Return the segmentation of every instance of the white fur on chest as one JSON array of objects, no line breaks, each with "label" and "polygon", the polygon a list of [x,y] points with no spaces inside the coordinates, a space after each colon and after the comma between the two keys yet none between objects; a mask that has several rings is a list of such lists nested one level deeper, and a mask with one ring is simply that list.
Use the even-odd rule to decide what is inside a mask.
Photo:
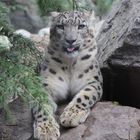
[{"label": "white fur on chest", "polygon": [[[97,69],[89,70],[89,66],[94,65],[93,63],[95,62],[94,59],[95,61],[95,56],[96,52],[94,52],[94,53],[89,60],[81,61],[79,60],[77,64],[73,67],[72,72],[71,78],[70,85],[71,94],[74,96],[76,94],[87,85],[90,80],[93,76],[96,70]],[[82,75],[82,78],[79,78],[80,75]],[[88,72],[85,72],[85,70],[88,70]]]},{"label": "white fur on chest", "polygon": [[53,97],[55,101],[63,100],[67,99],[69,88],[69,84],[66,82],[61,82],[60,80],[56,79],[48,79],[48,81],[50,85],[52,91]]},{"label": "white fur on chest", "polygon": [[[51,93],[55,101],[63,100],[67,99],[67,98],[69,94],[73,96],[75,95],[82,89],[87,85],[90,80],[92,75],[93,75],[94,71],[93,70],[86,73],[84,71],[89,68],[89,67],[93,62],[94,58],[95,60],[96,49],[95,51],[92,55],[90,59],[83,61],[79,60],[81,59],[81,56],[85,55],[85,53],[81,54],[77,60],[77,62],[73,67],[72,64],[74,61],[70,64],[70,62],[68,66],[67,64],[68,69],[65,71],[62,70],[62,65],[58,65],[51,63],[52,64],[48,66],[53,69],[58,73],[55,75],[53,75],[49,73],[48,74],[47,70],[45,74],[43,71],[42,75],[43,77],[47,76],[47,81],[49,85],[49,89],[51,89]],[[81,74],[84,76],[81,78],[79,78],[80,73]],[[58,78],[61,77],[62,77],[64,81],[62,81]],[[67,65],[65,64],[63,65],[65,66]]]},{"label": "white fur on chest", "polygon": [[[88,81],[88,78],[89,80],[91,76],[91,72],[85,73],[84,71],[88,68],[90,63],[80,63],[78,64],[73,68],[71,77],[70,86],[71,95],[74,96],[76,94],[87,85]],[[80,75],[82,75],[82,78],[79,78]]]}]

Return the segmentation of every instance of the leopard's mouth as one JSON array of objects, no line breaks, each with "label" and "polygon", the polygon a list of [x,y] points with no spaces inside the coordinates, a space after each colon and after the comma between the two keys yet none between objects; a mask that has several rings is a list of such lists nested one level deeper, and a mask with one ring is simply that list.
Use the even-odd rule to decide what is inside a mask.
[{"label": "leopard's mouth", "polygon": [[79,50],[80,46],[69,46],[71,47],[66,47],[62,48],[64,49],[64,52],[70,53],[74,53],[74,52]]}]

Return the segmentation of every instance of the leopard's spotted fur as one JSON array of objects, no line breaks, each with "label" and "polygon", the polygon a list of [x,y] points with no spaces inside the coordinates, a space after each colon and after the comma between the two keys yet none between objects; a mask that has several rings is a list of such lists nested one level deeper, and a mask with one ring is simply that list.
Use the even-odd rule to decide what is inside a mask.
[{"label": "leopard's spotted fur", "polygon": [[[91,107],[98,101],[102,98],[102,78],[98,63],[95,56],[97,52],[96,43],[94,35],[94,31],[92,30],[88,24],[89,17],[87,14],[80,12],[76,11],[74,12],[65,12],[61,13],[54,18],[52,24],[50,32],[50,42],[46,54],[44,62],[41,66],[41,75],[43,78],[43,84],[49,93],[50,97],[56,104],[70,97],[73,97],[72,101],[66,107],[60,117],[60,122],[62,126],[67,127],[73,127],[77,126],[82,123],[86,120],[90,112]],[[37,110],[33,112],[35,117],[34,126],[34,137],[40,140],[57,140],[60,135],[59,126],[55,120],[53,116],[53,111],[50,115],[45,115],[42,110]]]}]

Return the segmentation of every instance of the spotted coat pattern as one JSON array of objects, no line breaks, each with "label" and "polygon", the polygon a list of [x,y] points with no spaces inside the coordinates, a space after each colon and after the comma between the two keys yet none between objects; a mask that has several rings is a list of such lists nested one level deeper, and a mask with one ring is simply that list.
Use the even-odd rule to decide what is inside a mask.
[{"label": "spotted coat pattern", "polygon": [[[44,61],[41,65],[41,69],[40,73],[42,78],[42,82],[49,94],[50,99],[56,103],[62,102],[70,98],[72,99],[66,107],[60,117],[60,122],[62,126],[67,127],[73,127],[77,126],[85,121],[90,113],[91,108],[93,107],[95,103],[101,99],[102,95],[102,78],[101,74],[96,57],[97,50],[96,46],[96,42],[94,36],[94,30],[89,27],[91,26],[87,24],[90,17],[90,15],[86,13],[76,11],[74,12],[64,12],[59,14],[53,19],[52,24],[50,31],[50,43],[46,52],[45,56]],[[44,114],[45,113],[41,110],[34,109],[34,119],[35,117],[34,125],[34,137],[40,140],[56,140],[59,138],[60,134],[59,130],[59,126],[53,116],[54,112],[55,112],[56,108],[52,108],[52,113],[48,115]]]}]

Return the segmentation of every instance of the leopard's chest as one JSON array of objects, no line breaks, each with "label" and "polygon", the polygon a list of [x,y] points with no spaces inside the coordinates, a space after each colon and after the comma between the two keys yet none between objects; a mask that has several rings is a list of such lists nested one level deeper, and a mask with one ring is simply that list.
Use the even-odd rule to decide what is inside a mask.
[{"label": "leopard's chest", "polygon": [[62,99],[66,99],[70,93],[73,96],[77,94],[81,90],[90,82],[93,80],[93,76],[96,73],[94,69],[96,67],[92,66],[94,65],[94,61],[93,61],[95,58],[91,56],[89,59],[84,59],[86,60],[81,61],[81,57],[85,56],[85,54],[82,54],[79,58],[73,61],[68,62],[70,63],[65,63],[59,64],[59,63],[52,60],[48,63],[47,64],[48,68],[44,71],[42,71],[42,74],[41,74],[47,82],[48,86],[46,87],[48,91],[48,89],[50,89],[52,94],[56,100]]},{"label": "leopard's chest", "polygon": [[94,71],[89,68],[90,67],[90,63],[85,63],[84,65],[80,63],[80,64],[76,66],[71,70],[72,72],[71,71],[70,84],[70,89],[72,96],[73,96],[79,92],[79,91],[85,87],[92,78],[92,76],[94,72]]}]

